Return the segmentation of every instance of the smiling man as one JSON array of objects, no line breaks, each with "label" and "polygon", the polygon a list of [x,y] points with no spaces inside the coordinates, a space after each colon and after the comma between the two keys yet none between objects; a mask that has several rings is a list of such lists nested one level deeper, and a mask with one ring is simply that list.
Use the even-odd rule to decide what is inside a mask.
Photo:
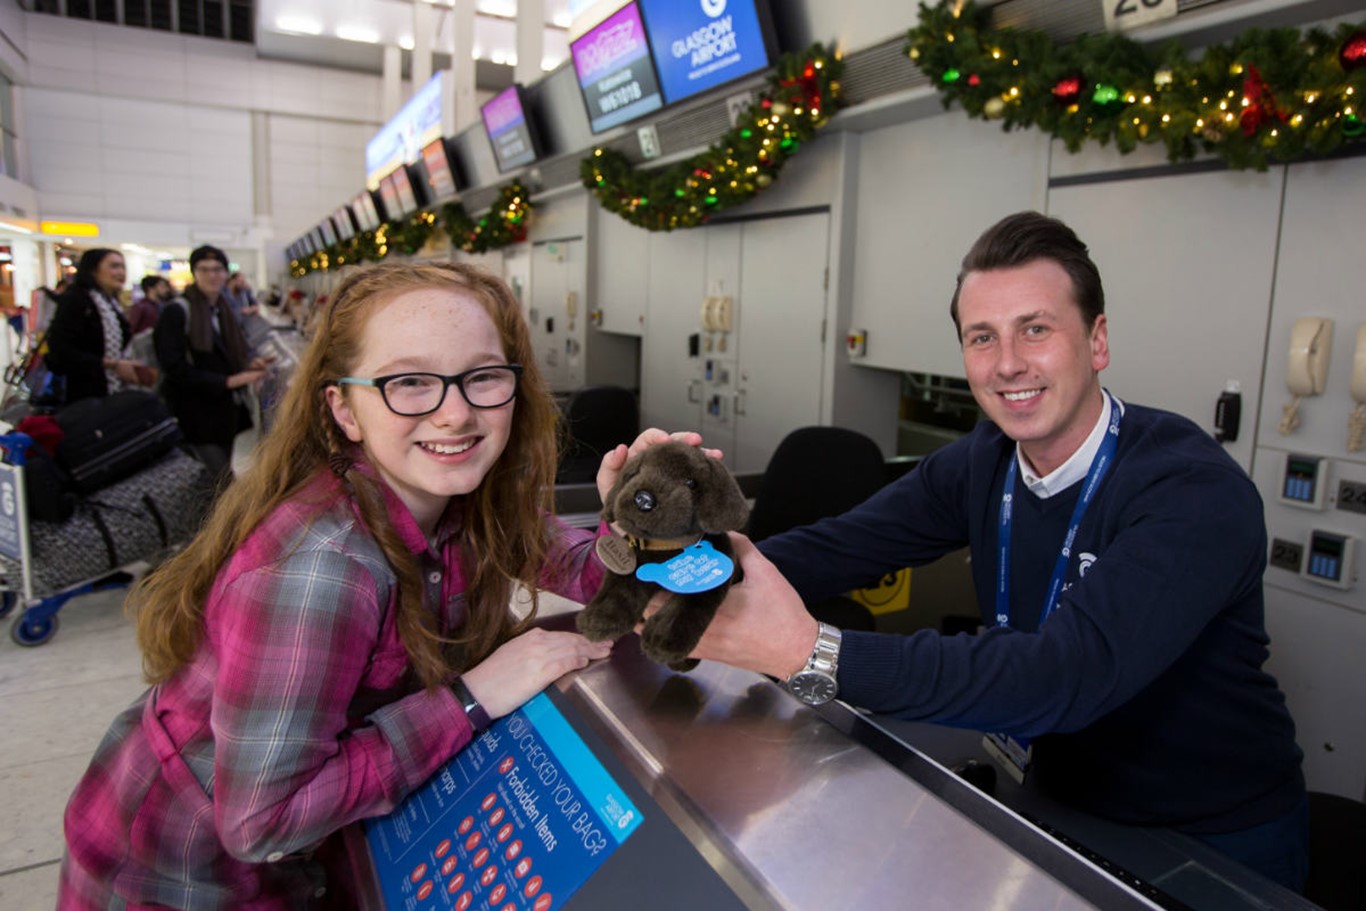
[{"label": "smiling man", "polygon": [[[759,546],[736,542],[744,573],[694,653],[785,679],[794,694],[812,705],[838,697],[876,712],[982,730],[995,751],[1053,796],[1102,817],[1133,825],[1173,828],[1199,838],[1290,888],[1301,889],[1307,865],[1307,802],[1294,726],[1276,681],[1261,669],[1268,654],[1262,588],[1267,544],[1261,502],[1250,479],[1208,434],[1181,416],[1125,402],[1101,388],[1099,374],[1110,362],[1102,282],[1085,246],[1065,223],[1028,211],[1007,217],[981,236],[964,259],[951,309],[971,390],[989,420],[843,516],[767,539]],[[928,629],[908,636],[836,630],[809,617],[801,602],[846,591],[896,568],[920,565],[969,545],[983,632],[948,638]]]}]

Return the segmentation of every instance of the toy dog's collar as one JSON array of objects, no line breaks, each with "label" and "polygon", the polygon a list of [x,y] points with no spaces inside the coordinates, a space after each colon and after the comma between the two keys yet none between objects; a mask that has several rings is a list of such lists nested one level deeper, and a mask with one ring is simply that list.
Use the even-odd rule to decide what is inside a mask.
[{"label": "toy dog's collar", "polygon": [[701,541],[704,536],[700,534],[690,538],[641,538],[630,534],[623,530],[619,524],[611,522],[610,529],[622,538],[635,549],[645,551],[664,551],[685,549]]}]

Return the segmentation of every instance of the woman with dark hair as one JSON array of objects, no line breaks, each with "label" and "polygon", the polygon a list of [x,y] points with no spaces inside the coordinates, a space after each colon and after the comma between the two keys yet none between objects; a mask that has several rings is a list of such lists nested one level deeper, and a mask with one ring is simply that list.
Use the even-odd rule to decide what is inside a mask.
[{"label": "woman with dark hair", "polygon": [[82,253],[73,282],[60,297],[47,336],[47,364],[54,374],[65,378],[65,402],[94,397],[103,397],[122,388],[144,385],[146,364],[126,356],[126,348],[132,332],[117,300],[127,275],[124,259],[118,251],[106,248],[93,248]]},{"label": "woman with dark hair", "polygon": [[166,306],[152,333],[158,361],[164,375],[162,391],[188,442],[213,474],[220,487],[231,478],[231,451],[236,435],[252,426],[251,416],[238,391],[264,377],[266,360],[251,358],[240,324],[223,292],[228,278],[228,258],[220,248],[204,245],[192,251],[189,259],[193,280],[182,295],[188,306]]}]

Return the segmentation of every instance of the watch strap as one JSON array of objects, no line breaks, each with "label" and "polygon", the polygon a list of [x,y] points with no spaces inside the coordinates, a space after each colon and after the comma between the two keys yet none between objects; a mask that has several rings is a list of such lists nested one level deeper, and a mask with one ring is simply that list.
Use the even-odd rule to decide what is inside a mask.
[{"label": "watch strap", "polygon": [[457,677],[451,684],[451,688],[457,699],[461,704],[475,734],[480,733],[485,730],[493,723],[487,711],[472,694],[461,678]]},{"label": "watch strap", "polygon": [[842,632],[831,624],[820,622],[817,639],[804,670],[821,672],[834,676],[837,671],[838,661],[842,640]]}]

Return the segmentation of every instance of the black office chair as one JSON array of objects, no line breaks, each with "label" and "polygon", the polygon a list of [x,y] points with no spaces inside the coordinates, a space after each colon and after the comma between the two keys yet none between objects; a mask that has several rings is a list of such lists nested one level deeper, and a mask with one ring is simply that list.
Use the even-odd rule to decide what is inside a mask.
[{"label": "black office chair", "polygon": [[603,385],[585,387],[572,394],[565,408],[567,437],[557,473],[557,484],[588,483],[594,481],[603,455],[619,444],[630,444],[639,432],[639,406],[634,393],[622,387]]},{"label": "black office chair", "polygon": [[[860,432],[838,427],[816,426],[795,429],[782,440],[768,463],[753,506],[748,534],[754,541],[843,512],[864,501],[887,482],[884,457],[874,441]],[[844,629],[875,630],[874,618],[868,608],[843,595],[806,605],[816,618]]]},{"label": "black office chair", "polygon": [[1309,792],[1310,865],[1304,896],[1328,911],[1366,911],[1366,836],[1366,804],[1346,797],[1320,792]]}]

